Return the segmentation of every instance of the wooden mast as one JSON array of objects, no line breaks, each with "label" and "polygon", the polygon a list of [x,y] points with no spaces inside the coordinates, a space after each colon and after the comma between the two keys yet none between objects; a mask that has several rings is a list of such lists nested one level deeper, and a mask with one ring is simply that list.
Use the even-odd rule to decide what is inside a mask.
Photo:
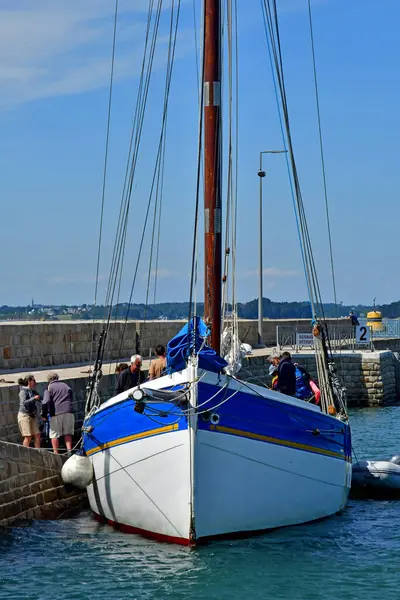
[{"label": "wooden mast", "polygon": [[221,277],[222,273],[221,238],[221,47],[220,0],[204,0],[204,26],[205,30],[203,83],[204,87],[204,163],[205,185],[204,195],[205,215],[205,321],[211,325],[211,346],[219,353],[220,349],[221,327]]}]

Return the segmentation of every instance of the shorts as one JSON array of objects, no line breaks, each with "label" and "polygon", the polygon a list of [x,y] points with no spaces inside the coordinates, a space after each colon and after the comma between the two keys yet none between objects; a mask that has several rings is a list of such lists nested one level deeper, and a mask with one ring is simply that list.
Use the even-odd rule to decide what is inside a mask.
[{"label": "shorts", "polygon": [[22,436],[25,437],[36,435],[40,433],[36,416],[32,417],[27,414],[18,412],[18,425]]},{"label": "shorts", "polygon": [[63,413],[50,418],[50,431],[49,435],[50,439],[59,438],[66,435],[74,435],[74,415],[71,413]]}]

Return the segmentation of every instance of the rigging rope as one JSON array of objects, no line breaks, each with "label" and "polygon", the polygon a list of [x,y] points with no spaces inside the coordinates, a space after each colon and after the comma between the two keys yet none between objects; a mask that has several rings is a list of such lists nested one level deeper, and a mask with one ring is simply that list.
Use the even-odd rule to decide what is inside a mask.
[{"label": "rigging rope", "polygon": [[232,200],[232,154],[233,150],[232,143],[232,104],[233,100],[232,83],[232,0],[227,0],[227,33],[228,55],[228,160],[227,186],[226,201],[225,234],[225,246],[222,297],[222,311],[223,329],[225,324],[227,305],[228,301],[230,253],[227,252],[230,247],[231,220]]},{"label": "rigging rope", "polygon": [[166,141],[167,137],[165,132],[163,140],[163,144],[161,164],[161,179],[160,190],[159,209],[158,214],[157,237],[156,257],[155,264],[155,274],[154,289],[153,304],[156,305],[157,279],[158,274],[159,254],[161,231],[162,205],[164,184],[165,162],[165,157]]},{"label": "rigging rope", "polygon": [[[126,329],[128,318],[139,267],[147,225],[155,183],[159,165],[160,164],[166,125],[169,96],[172,77],[172,70],[174,62],[177,34],[181,4],[181,0],[177,1],[177,10],[172,50],[167,68],[164,98],[164,103],[161,129],[156,160],[146,212],[139,248],[138,255],[127,308],[121,337],[120,352],[121,353],[122,346]],[[174,2],[172,2],[172,9],[173,11]]]},{"label": "rigging rope", "polygon": [[[202,163],[202,141],[204,104],[204,85],[200,86],[199,108],[198,144],[197,152],[198,154],[196,184],[196,195],[194,221],[193,238],[189,292],[188,322],[190,322],[194,313],[193,300],[195,293],[195,287],[197,279],[197,252],[198,230],[200,195]],[[204,77],[205,62],[203,57],[202,64],[202,76],[201,80],[203,81]],[[202,47],[204,47],[205,39],[205,29],[203,26],[203,34]]]},{"label": "rigging rope", "polygon": [[[108,103],[106,133],[103,175],[101,201],[100,217],[98,241],[97,258],[95,282],[94,298],[93,307],[97,306],[97,300],[101,251],[101,247],[104,215],[105,195],[108,161],[109,139],[111,116],[112,98],[114,74],[115,57],[116,37],[118,14],[118,0],[115,0],[112,48]],[[95,318],[93,315],[92,332],[92,336],[90,350],[90,364],[92,364],[93,345],[95,324]]]},{"label": "rigging rope", "polygon": [[[145,307],[143,320],[146,321],[148,308],[150,289],[155,235],[157,223],[157,216],[158,206],[160,199],[160,193],[162,196],[162,188],[160,190],[160,185],[162,186],[164,177],[165,146],[167,119],[167,115],[166,115],[162,130],[162,142],[160,158],[155,168],[158,168],[156,190],[155,195],[153,224],[152,231],[150,248],[148,272]],[[173,0],[171,8],[168,54],[167,63],[166,88],[166,93],[167,95],[168,76],[171,65],[171,61],[172,43],[174,39],[173,35],[174,17],[174,0]],[[158,232],[157,255],[157,267],[158,265],[158,254],[160,229]],[[155,286],[157,279],[157,270],[155,273]]]},{"label": "rigging rope", "polygon": [[[87,406],[89,411],[98,398],[97,387],[101,374],[101,367],[104,356],[113,306],[114,295],[126,242],[127,226],[136,166],[147,102],[148,93],[151,77],[162,7],[162,0],[158,0],[153,20],[153,12],[154,0],[149,0],[149,7],[145,43],[140,80],[133,122],[126,174],[120,209],[106,298],[106,304],[108,311],[100,341],[93,375],[89,384],[89,389]],[[156,167],[159,163],[166,120],[166,116],[175,50],[181,0],[178,0],[176,23],[174,35],[173,51],[167,68],[166,85],[161,132],[156,163]],[[154,185],[156,169],[155,168],[151,191],[144,224],[138,260],[139,262],[146,227]],[[121,342],[121,348],[126,327],[137,271],[136,269],[124,325]]]},{"label": "rigging rope", "polygon": [[328,198],[325,163],[320,109],[317,72],[316,63],[314,39],[311,4],[311,0],[308,0],[308,7],[309,23],[312,55],[315,93],[319,136],[320,150],[324,192],[326,217],[328,236],[331,269],[333,289],[336,318],[338,316],[338,311],[336,287],[332,242]]},{"label": "rigging rope", "polygon": [[[261,0],[261,4],[268,44],[271,51],[279,90],[289,157],[295,195],[295,211],[302,252],[303,263],[305,270],[314,327],[313,331],[314,335],[317,367],[321,392],[321,401],[324,412],[328,412],[328,406],[335,405],[334,396],[340,411],[346,413],[344,401],[344,391],[340,387],[333,362],[328,333],[325,321],[324,309],[318,280],[307,221],[301,191],[293,147],[288,109],[285,84],[277,7],[276,0]],[[324,325],[319,324],[318,315],[322,318]]]}]

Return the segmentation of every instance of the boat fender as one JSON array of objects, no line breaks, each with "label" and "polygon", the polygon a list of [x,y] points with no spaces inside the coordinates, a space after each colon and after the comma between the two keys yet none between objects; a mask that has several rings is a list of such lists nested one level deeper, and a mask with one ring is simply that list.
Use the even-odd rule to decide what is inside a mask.
[{"label": "boat fender", "polygon": [[389,462],[393,463],[397,465],[400,465],[400,456],[398,455],[396,455],[392,457]]},{"label": "boat fender", "polygon": [[90,459],[86,456],[74,454],[63,465],[61,472],[61,476],[64,483],[65,484],[73,485],[81,489],[85,489],[93,481],[93,468]]},{"label": "boat fender", "polygon": [[217,425],[220,421],[220,418],[218,414],[216,413],[212,413],[210,416],[210,421],[213,425]]}]

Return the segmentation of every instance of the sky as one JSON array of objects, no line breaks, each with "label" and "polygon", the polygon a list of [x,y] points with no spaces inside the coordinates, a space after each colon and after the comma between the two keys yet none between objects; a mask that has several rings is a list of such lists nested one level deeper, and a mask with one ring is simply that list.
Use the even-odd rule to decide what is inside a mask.
[{"label": "sky", "polygon": [[[113,0],[0,0],[0,102],[1,220],[0,305],[50,304],[92,303],[94,295],[107,118],[114,10]],[[390,0],[312,0],[313,19],[328,192],[338,301],[348,304],[386,303],[400,299],[400,279],[396,276],[399,252],[398,138],[400,133],[400,85],[398,75],[400,2]],[[156,302],[188,300],[196,186],[198,101],[192,0],[185,0],[182,7],[169,104],[159,266]],[[259,180],[257,176],[260,151],[283,148],[259,0],[238,0],[239,84],[238,229],[236,283],[240,302],[257,297]],[[282,47],[293,142],[323,300],[333,300],[308,20],[307,0],[278,0]],[[119,0],[119,12],[98,297],[98,304],[104,302],[125,171],[132,118],[138,84],[148,6],[147,0]],[[264,155],[263,166],[267,173],[263,183],[264,296],[276,301],[306,300],[307,295],[284,155]],[[133,193],[120,301],[129,297],[160,130],[170,3],[165,0]],[[149,268],[150,223],[132,302],[144,302]],[[202,300],[202,276],[200,267],[197,299]],[[200,18],[200,1],[195,0],[196,20]],[[203,261],[201,232],[199,247],[199,265]]]}]

